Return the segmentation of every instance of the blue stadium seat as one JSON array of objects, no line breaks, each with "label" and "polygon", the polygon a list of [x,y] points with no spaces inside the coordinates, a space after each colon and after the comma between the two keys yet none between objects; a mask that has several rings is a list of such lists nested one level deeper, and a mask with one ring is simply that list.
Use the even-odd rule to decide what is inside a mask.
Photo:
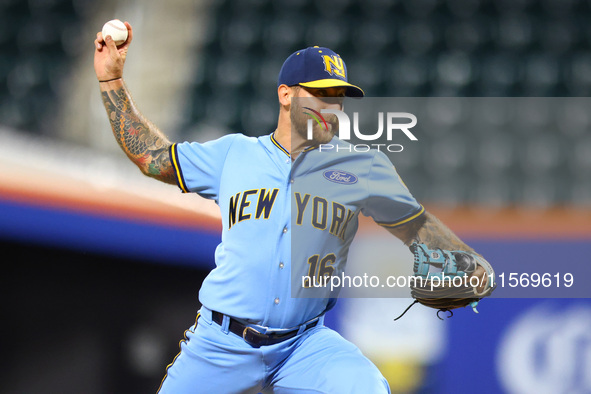
[{"label": "blue stadium seat", "polygon": [[558,179],[551,177],[539,176],[541,177],[527,177],[518,185],[517,202],[522,205],[532,208],[548,208],[555,205],[560,201],[561,193],[560,183]]},{"label": "blue stadium seat", "polygon": [[431,70],[430,66],[432,61],[428,56],[401,56],[386,64],[385,74],[388,90],[387,95],[392,96],[420,96],[424,95],[427,87],[431,80]]},{"label": "blue stadium seat", "polygon": [[591,174],[591,138],[587,136],[578,138],[572,149],[572,154],[568,155],[569,169],[573,176],[579,179],[590,179],[589,174]]},{"label": "blue stadium seat", "polygon": [[475,101],[471,109],[473,129],[473,133],[479,133],[483,135],[488,135],[492,133],[497,133],[501,132],[512,133],[513,129],[518,113],[518,99],[506,97],[489,97]]},{"label": "blue stadium seat", "polygon": [[205,109],[206,107],[206,119],[209,123],[227,126],[234,126],[240,119],[240,113],[241,103],[240,96],[232,93],[228,91],[214,97],[206,102]]},{"label": "blue stadium seat", "polygon": [[461,19],[471,18],[481,10],[483,0],[449,0],[445,2],[447,7],[451,13],[455,18],[463,18]]},{"label": "blue stadium seat", "polygon": [[468,158],[467,139],[459,135],[455,135],[452,133],[441,133],[441,135],[429,139],[428,155],[422,159],[424,159],[423,163],[425,172],[431,174],[435,178],[452,176],[452,174],[456,176],[461,172],[467,170]]},{"label": "blue stadium seat", "polygon": [[[48,133],[52,125],[50,119],[54,116],[64,76],[69,75],[73,59],[81,54],[73,49],[82,47],[76,40],[70,41],[68,46],[64,44],[64,36],[68,33],[66,29],[76,25],[80,19],[75,8],[88,0],[0,0],[0,7],[0,77],[0,96],[3,96],[3,104],[8,110],[3,111],[0,123],[31,132]],[[75,36],[81,36],[77,30]]]},{"label": "blue stadium seat", "polygon": [[591,94],[591,55],[586,51],[581,51],[572,55],[569,63],[565,65],[564,76],[565,83],[571,95],[576,96],[586,96]]},{"label": "blue stadium seat", "polygon": [[310,9],[312,5],[312,0],[274,0],[269,1],[273,6],[273,14],[276,15],[282,13],[289,14],[295,11],[305,11]]},{"label": "blue stadium seat", "polygon": [[591,209],[591,182],[588,178],[575,181],[571,185],[569,200],[576,207],[587,209]]},{"label": "blue stadium seat", "polygon": [[552,96],[556,95],[556,90],[558,86],[560,71],[560,67],[558,59],[554,56],[543,53],[536,53],[528,56],[524,62],[524,75],[522,87],[524,95],[533,97],[540,96]]},{"label": "blue stadium seat", "polygon": [[442,54],[438,57],[436,65],[435,83],[448,86],[461,87],[468,85],[473,80],[474,76],[473,65],[469,56],[461,52],[451,52],[449,53]]},{"label": "blue stadium seat", "polygon": [[304,41],[306,26],[302,21],[307,19],[302,15],[285,15],[281,17],[272,18],[264,28],[263,38],[263,44],[267,53],[272,55],[278,51],[282,51],[288,54],[298,49],[305,47]]},{"label": "blue stadium seat", "polygon": [[412,16],[418,18],[424,18],[434,13],[437,7],[440,2],[437,0],[415,0],[411,1],[406,1],[402,2],[404,8],[407,13]]},{"label": "blue stadium seat", "polygon": [[351,4],[353,0],[332,0],[328,1],[324,0],[313,0],[316,9],[322,17],[335,17],[344,14],[347,10],[347,9]]},{"label": "blue stadium seat", "polygon": [[487,20],[480,18],[473,18],[475,19],[464,20],[451,24],[445,28],[444,41],[448,50],[457,51],[461,51],[469,53],[481,49],[481,47],[485,45],[490,38],[490,32],[487,31]]},{"label": "blue stadium seat", "polygon": [[414,22],[408,22],[401,25],[398,31],[398,40],[400,48],[404,52],[403,55],[419,55],[428,53],[436,45],[440,35],[435,24],[428,21],[419,20]]},{"label": "blue stadium seat", "polygon": [[502,15],[505,14],[514,14],[518,12],[523,12],[528,11],[529,7],[530,7],[534,4],[536,0],[496,0],[491,2],[495,6],[498,13]]},{"label": "blue stadium seat", "polygon": [[494,37],[496,45],[499,49],[517,50],[521,51],[526,50],[531,46],[534,40],[533,28],[530,16],[525,14],[502,15],[494,27]]},{"label": "blue stadium seat", "polygon": [[307,29],[305,36],[306,40],[306,46],[312,46],[316,45],[321,46],[328,47],[334,50],[338,53],[341,48],[347,43],[349,26],[340,18],[324,18],[313,24]]},{"label": "blue stadium seat", "polygon": [[506,52],[492,53],[483,55],[479,60],[480,64],[480,76],[477,82],[478,88],[482,96],[495,96],[499,97],[506,96],[513,96],[517,87],[517,83],[521,80],[521,66],[518,61],[518,57]]},{"label": "blue stadium seat", "polygon": [[573,97],[568,98],[562,98],[556,102],[556,129],[563,137],[571,139],[573,146],[577,144],[579,138],[589,133],[591,126],[591,111],[588,110],[591,108],[591,98]]},{"label": "blue stadium seat", "polygon": [[577,37],[576,26],[572,24],[572,21],[566,19],[564,20],[556,21],[552,20],[547,23],[542,23],[538,22],[536,35],[539,37],[540,47],[545,53],[554,54],[562,54],[567,52],[578,45],[579,38]]},{"label": "blue stadium seat", "polygon": [[361,12],[371,19],[380,18],[387,16],[391,18],[395,15],[392,10],[392,7],[396,6],[397,0],[365,0],[359,7]]},{"label": "blue stadium seat", "polygon": [[520,145],[520,150],[521,154],[519,156],[521,169],[525,175],[524,180],[533,177],[545,177],[552,179],[552,175],[556,175],[556,171],[560,166],[565,158],[564,156],[565,152],[562,148],[560,140],[557,135],[553,135],[548,132],[534,138],[524,139]]},{"label": "blue stadium seat", "polygon": [[476,205],[491,208],[500,208],[508,206],[515,202],[515,181],[510,177],[493,177],[491,178],[478,176],[473,184],[471,184],[468,193],[470,202]]},{"label": "blue stadium seat", "polygon": [[581,0],[542,0],[541,3],[545,16],[553,19],[553,18],[569,16],[573,13],[575,8],[580,1]]},{"label": "blue stadium seat", "polygon": [[385,64],[378,56],[374,57],[365,57],[349,61],[347,66],[349,75],[349,80],[358,85],[364,90],[367,96],[380,96],[387,95],[383,74],[383,68]]},{"label": "blue stadium seat", "polygon": [[233,57],[227,57],[221,58],[216,67],[215,79],[220,86],[225,87],[236,89],[246,85],[248,83],[250,75],[250,64],[248,56],[242,55],[237,55]]},{"label": "blue stadium seat", "polygon": [[446,177],[436,178],[430,183],[426,184],[421,201],[428,203],[436,203],[438,207],[455,208],[464,204],[471,190],[469,186],[472,182],[467,182],[467,179],[451,173]]},{"label": "blue stadium seat", "polygon": [[224,26],[222,27],[220,39],[220,47],[225,56],[233,56],[237,54],[241,54],[246,52],[258,45],[261,35],[261,30],[262,24],[259,17],[255,14],[251,13],[247,15],[242,15],[231,20]]},{"label": "blue stadium seat", "polygon": [[276,126],[279,108],[278,102],[269,100],[250,100],[246,106],[242,108],[242,122],[244,125],[244,131],[246,134],[256,136],[270,133]]},{"label": "blue stadium seat", "polygon": [[513,100],[516,116],[509,126],[512,133],[518,137],[521,135],[530,140],[541,141],[542,138],[551,139],[557,138],[552,133],[556,133],[556,128],[554,122],[554,114],[555,110],[553,102],[546,98],[520,98]]},{"label": "blue stadium seat", "polygon": [[272,100],[277,100],[277,89],[278,75],[286,56],[278,56],[268,57],[264,63],[255,65],[257,66],[252,69],[253,94],[255,94],[257,98],[268,98]]},{"label": "blue stadium seat", "polygon": [[352,49],[357,53],[362,53],[366,56],[370,57],[379,55],[383,58],[384,53],[387,53],[388,49],[395,39],[395,33],[394,29],[389,28],[389,24],[393,21],[378,19],[361,23],[354,26],[351,38]]},{"label": "blue stadium seat", "polygon": [[500,178],[503,176],[510,176],[509,171],[514,164],[515,158],[518,153],[519,148],[514,143],[514,138],[498,130],[492,131],[488,135],[483,136],[476,141],[471,145],[474,150],[474,168],[477,172],[478,178]]}]

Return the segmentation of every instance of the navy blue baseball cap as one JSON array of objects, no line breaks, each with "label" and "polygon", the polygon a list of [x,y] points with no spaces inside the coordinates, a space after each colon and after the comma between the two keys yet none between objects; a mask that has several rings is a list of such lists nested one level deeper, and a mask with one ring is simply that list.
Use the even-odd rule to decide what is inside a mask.
[{"label": "navy blue baseball cap", "polygon": [[304,87],[315,88],[346,87],[346,96],[353,97],[363,97],[364,93],[362,89],[348,82],[346,65],[339,55],[330,49],[323,47],[316,46],[303,49],[295,52],[288,57],[281,68],[278,79],[278,86],[282,84],[290,86],[299,85]]}]

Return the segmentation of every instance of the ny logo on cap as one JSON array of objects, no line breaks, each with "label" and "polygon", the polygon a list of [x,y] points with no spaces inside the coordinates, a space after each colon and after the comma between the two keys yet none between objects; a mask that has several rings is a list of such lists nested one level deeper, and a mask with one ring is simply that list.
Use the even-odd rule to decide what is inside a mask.
[{"label": "ny logo on cap", "polygon": [[346,75],[344,63],[340,57],[335,55],[331,56],[325,54],[323,57],[325,67],[325,71],[326,71],[330,74],[346,79]]}]

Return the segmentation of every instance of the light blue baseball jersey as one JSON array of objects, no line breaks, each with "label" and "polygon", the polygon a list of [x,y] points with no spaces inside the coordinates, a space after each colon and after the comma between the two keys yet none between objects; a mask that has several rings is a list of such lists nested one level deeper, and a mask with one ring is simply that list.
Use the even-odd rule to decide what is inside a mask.
[{"label": "light blue baseball jersey", "polygon": [[240,134],[233,134],[205,143],[183,143],[172,146],[172,155],[181,189],[186,192],[195,192],[206,198],[214,199],[220,207],[223,227],[222,240],[216,249],[215,256],[216,267],[206,277],[199,293],[200,302],[209,309],[265,326],[281,328],[297,324],[290,315],[289,298],[285,288],[289,286],[290,268],[290,191],[289,176],[291,168],[291,160],[288,153],[269,135],[258,138],[247,137]]},{"label": "light blue baseball jersey", "polygon": [[[349,154],[316,149],[301,153],[293,164],[288,153],[271,135],[255,138],[234,134],[206,143],[183,143],[172,145],[171,154],[181,189],[185,192],[195,192],[206,198],[214,199],[221,209],[223,230],[222,240],[215,253],[216,266],[205,279],[199,294],[200,302],[209,309],[271,328],[294,327],[323,313],[329,304],[328,293],[312,298],[303,298],[296,287],[292,298],[292,273],[307,274],[314,256],[318,256],[317,267],[332,265],[338,271],[344,266],[348,249],[357,228],[358,213],[362,212],[384,225],[396,226],[418,216],[424,211],[401,181],[393,166],[384,154],[376,151]],[[335,138],[331,143],[344,147],[350,145]],[[330,265],[325,257],[332,254],[336,257]],[[294,280],[293,285],[301,288],[301,282]]]},{"label": "light blue baseball jersey", "polygon": [[[331,292],[330,284],[324,285],[321,279],[324,275],[339,275],[344,272],[350,246],[358,227],[359,213],[371,217],[377,223],[386,227],[395,227],[411,221],[424,213],[424,209],[411,194],[397,173],[393,165],[384,153],[376,150],[356,152],[351,144],[334,137],[330,143],[306,150],[292,164],[293,192],[292,206],[292,296],[297,297],[317,297],[308,301],[317,304],[315,311],[327,307],[324,299],[338,296],[338,288]],[[310,277],[312,284],[301,279]]]}]

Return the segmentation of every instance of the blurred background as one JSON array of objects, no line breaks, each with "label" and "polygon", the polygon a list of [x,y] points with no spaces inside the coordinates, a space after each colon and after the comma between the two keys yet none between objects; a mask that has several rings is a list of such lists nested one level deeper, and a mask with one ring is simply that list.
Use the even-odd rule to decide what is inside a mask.
[{"label": "blurred background", "polygon": [[[499,97],[498,101],[478,110],[472,131],[454,133],[454,107],[432,108],[433,127],[418,135],[419,143],[407,154],[391,158],[414,195],[499,269],[518,270],[520,260],[547,259],[564,271],[571,264],[590,264],[591,212],[591,0],[170,0],[166,2],[151,0],[0,0],[0,165],[0,242],[3,252],[0,393],[134,393],[155,392],[199,306],[196,296],[202,279],[213,266],[213,251],[219,240],[219,210],[215,204],[143,177],[119,150],[110,130],[92,67],[94,37],[105,21],[116,18],[131,22],[134,32],[124,76],[139,108],[173,140],[206,141],[234,131],[255,137],[273,132],[277,120],[276,77],[285,58],[295,50],[314,45],[331,47],[346,60],[351,82],[360,85],[369,97]],[[591,393],[591,303],[586,299],[492,299],[482,303],[479,316],[465,310],[444,321],[417,306],[396,324],[391,319],[406,307],[406,300],[341,300],[327,322],[365,350],[389,380],[394,393]],[[357,240],[360,249],[386,233],[364,224]],[[530,100],[506,101],[503,97],[558,97],[558,106]]]}]

